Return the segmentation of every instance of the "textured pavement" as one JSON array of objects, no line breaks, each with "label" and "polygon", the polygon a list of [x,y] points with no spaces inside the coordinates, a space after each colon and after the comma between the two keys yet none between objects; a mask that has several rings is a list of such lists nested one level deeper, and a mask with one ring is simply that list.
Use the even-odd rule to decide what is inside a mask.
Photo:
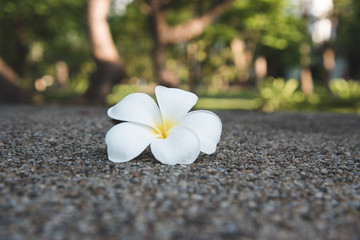
[{"label": "textured pavement", "polygon": [[216,153],[212,155],[202,155],[191,165],[166,166],[156,161],[148,149],[133,161],[117,164],[108,161],[104,141],[105,134],[114,123],[106,115],[106,108],[95,107],[13,106],[0,106],[0,239],[360,239],[360,116],[325,113],[278,113],[268,114],[257,112],[225,111],[217,112],[223,122],[223,134]]}]

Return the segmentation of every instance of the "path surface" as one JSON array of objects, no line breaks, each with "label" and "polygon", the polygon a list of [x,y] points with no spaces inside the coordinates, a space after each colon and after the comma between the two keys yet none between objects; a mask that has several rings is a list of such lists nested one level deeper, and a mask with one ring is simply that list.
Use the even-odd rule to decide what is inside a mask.
[{"label": "path surface", "polygon": [[212,155],[201,155],[195,163],[185,166],[165,166],[156,161],[148,150],[130,163],[115,164],[108,161],[103,136],[114,123],[107,117],[105,108],[80,107],[64,107],[0,106],[0,239],[311,239],[360,239],[360,116],[323,113],[281,113],[267,114],[255,112],[245,112],[227,111],[218,113],[223,121],[223,134],[216,153]]}]

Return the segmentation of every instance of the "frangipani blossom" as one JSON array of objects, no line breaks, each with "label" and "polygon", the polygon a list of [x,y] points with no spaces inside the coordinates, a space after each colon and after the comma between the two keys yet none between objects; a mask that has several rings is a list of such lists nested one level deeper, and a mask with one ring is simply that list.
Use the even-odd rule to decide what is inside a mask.
[{"label": "frangipani blossom", "polygon": [[137,93],[129,94],[118,103],[108,110],[108,117],[125,122],[116,125],[109,130],[105,138],[109,160],[116,162],[124,162],[132,160],[140,154],[150,145],[151,151],[156,159],[162,163],[171,165],[180,164],[189,164],[194,162],[197,158],[200,152],[211,154],[215,152],[218,141],[219,142],[222,129],[222,123],[218,116],[210,111],[200,110],[188,112],[196,103],[198,98],[195,94],[180,89],[157,86],[155,92],[158,104],[148,95],[143,93]]}]

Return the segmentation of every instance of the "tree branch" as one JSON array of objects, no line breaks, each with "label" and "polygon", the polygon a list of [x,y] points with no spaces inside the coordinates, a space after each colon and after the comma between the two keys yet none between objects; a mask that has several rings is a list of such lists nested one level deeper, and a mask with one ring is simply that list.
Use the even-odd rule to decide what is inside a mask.
[{"label": "tree branch", "polygon": [[0,57],[0,103],[29,103],[30,101],[30,97],[27,92],[26,92],[17,86],[16,84],[18,77],[17,75],[9,65],[7,65],[5,61]]},{"label": "tree branch", "polygon": [[0,55],[0,73],[4,78],[9,80],[11,83],[16,84],[16,82],[18,78],[18,76],[12,68],[8,65],[6,63],[2,58]]},{"label": "tree branch", "polygon": [[174,27],[169,26],[166,22],[164,12],[159,9],[158,13],[155,16],[158,28],[159,38],[160,41],[165,44],[183,42],[191,39],[200,35],[211,22],[218,16],[228,8],[230,4],[232,4],[233,0],[225,0],[222,1],[200,17],[192,19],[182,24],[178,25]]}]

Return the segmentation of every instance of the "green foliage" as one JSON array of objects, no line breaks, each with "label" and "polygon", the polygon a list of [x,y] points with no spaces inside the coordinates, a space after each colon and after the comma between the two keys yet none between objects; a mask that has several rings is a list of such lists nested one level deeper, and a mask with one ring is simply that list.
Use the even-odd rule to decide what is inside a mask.
[{"label": "green foliage", "polygon": [[165,14],[168,24],[174,26],[185,22],[193,18],[202,14],[207,11],[219,2],[218,0],[209,0],[205,1],[201,0],[193,0],[189,1],[168,1],[165,8],[166,8]]},{"label": "green foliage", "polygon": [[335,8],[335,14],[337,15],[339,22],[339,32],[337,41],[339,42],[339,46],[344,50],[348,50],[350,51],[355,49],[359,51],[358,43],[360,39],[360,34],[358,30],[358,23],[360,19],[360,2],[356,0],[334,0]]},{"label": "green foliage", "polygon": [[[299,49],[301,44],[308,38],[305,20],[288,12],[292,7],[290,1],[286,0],[262,0],[258,1],[242,0],[237,0],[219,19],[219,20],[207,28],[200,40],[205,44],[204,48],[208,57],[202,60],[202,70],[203,82],[211,84],[219,78],[217,67],[226,65],[232,71],[225,71],[229,74],[225,77],[221,75],[221,80],[230,83],[237,81],[239,70],[234,67],[233,56],[230,50],[230,42],[235,38],[240,38],[245,42],[247,51],[255,58],[257,56],[264,56],[268,61],[269,69],[272,70],[271,74],[282,75],[285,73],[285,69],[294,66],[298,66],[300,57]],[[253,59],[248,59],[249,64],[251,68]],[[231,54],[224,56],[225,51]]]},{"label": "green foliage", "polygon": [[259,83],[259,91],[261,96],[262,102],[262,110],[270,112],[281,109],[289,109],[294,108],[295,104],[302,102],[305,98],[303,93],[298,90],[299,84],[298,80],[294,79],[290,79],[286,81],[280,78],[269,78]]},{"label": "green foliage", "polygon": [[41,1],[31,0],[22,1],[2,0],[0,3],[0,56],[22,77],[23,85],[31,89],[35,80],[45,75],[50,71],[53,73],[54,66],[57,61],[65,61],[70,71],[70,81],[77,76],[81,71],[79,67],[84,62],[91,61],[91,54],[87,38],[86,11],[86,2],[81,0],[66,0],[62,1],[54,0],[45,0]]},{"label": "green foliage", "polygon": [[91,61],[87,62],[83,62],[80,66],[80,70],[76,76],[75,76],[71,82],[71,84],[70,89],[76,94],[81,94],[85,93],[89,85],[89,77],[95,67],[95,63]]},{"label": "green foliage", "polygon": [[108,95],[106,100],[109,105],[113,105],[120,101],[121,100],[126,96],[129,94],[139,92],[148,92],[149,90],[145,85],[125,84],[118,84],[114,86],[112,90],[112,93]]},{"label": "green foliage", "polygon": [[112,14],[109,19],[109,23],[113,37],[113,39],[120,55],[124,60],[126,72],[129,76],[141,78],[151,82],[155,80],[153,74],[151,54],[152,48],[152,42],[149,29],[147,17],[141,13],[137,5],[133,3],[127,6],[126,11],[123,15]]},{"label": "green foliage", "polygon": [[329,86],[332,93],[333,93],[336,98],[347,101],[352,101],[360,98],[360,83],[352,80],[347,81],[343,79],[335,79],[331,81],[330,82]]},{"label": "green foliage", "polygon": [[331,80],[329,86],[330,92],[323,87],[316,87],[312,95],[306,96],[298,89],[299,85],[299,81],[294,79],[285,80],[280,78],[277,79],[269,78],[259,84],[259,91],[261,98],[261,110],[269,112],[283,110],[315,110],[347,112],[355,112],[360,113],[360,83],[355,81],[347,81],[343,79],[339,79]]},{"label": "green foliage", "polygon": [[[215,49],[205,49],[205,46],[203,50],[209,57],[201,59],[203,63],[202,68],[203,69],[202,74],[202,83],[207,85],[211,88],[215,88],[215,92],[221,90],[221,86],[227,83],[231,83],[236,81],[238,70],[235,66],[233,62],[233,56],[230,47],[222,47],[218,49],[214,48]],[[201,55],[201,48],[200,46],[196,54]]]},{"label": "green foliage", "polygon": [[330,105],[334,106],[339,109],[345,111],[351,111],[351,108],[359,113],[360,113],[360,83],[352,80],[347,81],[343,79],[335,79],[330,81],[329,86],[330,89],[332,94],[333,94],[333,98],[327,98],[329,103],[330,100]]},{"label": "green foliage", "polygon": [[[201,36],[186,43],[168,46],[166,65],[168,69],[173,71],[182,84],[187,84],[192,71],[197,71],[195,80],[198,85],[205,85],[215,89],[222,85],[237,83],[239,71],[234,64],[230,43],[236,36],[245,40],[247,45],[254,55],[262,55],[272,60],[269,64],[281,69],[299,62],[298,50],[300,42],[303,38],[303,20],[294,17],[289,14],[283,14],[288,5],[288,0],[276,0],[244,1],[237,1],[211,25],[205,31]],[[140,12],[137,4],[131,3],[123,15],[112,14],[109,21],[116,45],[125,62],[128,75],[144,79],[148,82],[157,82],[153,74],[152,57],[152,33],[149,28],[147,17]],[[168,25],[175,25],[180,24],[205,12],[217,2],[213,1],[170,1],[165,11]],[[195,63],[190,63],[187,50],[190,45],[195,48]],[[190,70],[190,64],[194,64]]]},{"label": "green foliage", "polygon": [[249,110],[253,110],[258,109],[261,103],[257,98],[252,99],[236,98],[212,98],[208,97],[210,98],[199,98],[199,99],[195,107],[199,109],[214,109],[218,110],[223,109]]},{"label": "green foliage", "polygon": [[[183,85],[187,85],[191,76],[198,89],[206,93],[199,100],[199,107],[243,109],[261,109],[267,111],[299,109],[360,109],[360,92],[359,81],[331,80],[328,89],[317,87],[312,95],[306,96],[299,90],[299,83],[296,79],[285,80],[281,78],[268,78],[258,85],[258,92],[253,88],[256,78],[252,72],[254,58],[264,56],[267,60],[269,74],[275,76],[283,76],[287,69],[299,66],[300,57],[299,48],[304,43],[311,45],[307,31],[306,20],[292,13],[299,7],[293,5],[291,0],[235,0],[232,6],[220,16],[197,38],[181,44],[167,46],[166,59],[166,67],[177,75]],[[91,50],[87,32],[86,9],[86,1],[80,0],[28,0],[24,1],[2,0],[0,4],[0,55],[22,78],[21,86],[33,90],[35,81],[49,75],[55,80],[55,62],[65,61],[69,69],[69,84],[61,88],[55,83],[43,92],[48,96],[71,96],[84,93],[89,85],[88,79],[95,67],[91,54]],[[138,85],[124,84],[115,86],[107,100],[109,104],[114,104],[130,92],[147,91],[142,85],[156,83],[153,72],[153,61],[152,56],[153,38],[148,17],[142,12],[139,1],[130,3],[123,14],[111,12],[108,19],[113,38],[120,55],[124,61],[127,74],[132,79],[142,79]],[[334,14],[339,21],[337,48],[350,63],[350,69],[358,69],[356,63],[360,61],[360,33],[357,28],[360,18],[360,3],[356,0],[334,0],[335,8]],[[167,1],[165,14],[168,24],[172,26],[183,23],[206,12],[219,1],[215,0],[204,1]],[[240,87],[240,76],[243,72],[235,66],[231,43],[235,37],[244,41],[249,58],[247,68],[250,78],[247,88],[236,88],[236,94],[230,93],[232,86]],[[356,70],[355,78],[360,78],[360,71]],[[189,47],[194,50],[190,55]]]},{"label": "green foliage", "polygon": [[299,81],[295,79],[290,79],[286,81],[281,78],[268,78],[260,83],[258,89],[258,93],[247,90],[239,91],[231,93],[227,92],[221,92],[214,94],[209,91],[200,96],[196,107],[200,109],[230,109],[253,110],[261,110],[266,112],[281,111],[294,111],[298,110],[313,111],[328,111],[346,113],[356,113],[360,114],[360,83],[355,81],[347,81],[343,79],[332,80],[330,84],[330,90],[320,86],[315,86],[314,92],[310,95],[306,96],[299,90]]},{"label": "green foliage", "polygon": [[360,61],[360,44],[359,46],[360,38],[359,24],[360,18],[360,2],[357,0],[334,0],[335,9],[335,13],[337,17],[337,34],[336,43],[338,54],[340,54],[348,60],[348,74],[353,78],[360,79],[360,70],[357,63]]}]

